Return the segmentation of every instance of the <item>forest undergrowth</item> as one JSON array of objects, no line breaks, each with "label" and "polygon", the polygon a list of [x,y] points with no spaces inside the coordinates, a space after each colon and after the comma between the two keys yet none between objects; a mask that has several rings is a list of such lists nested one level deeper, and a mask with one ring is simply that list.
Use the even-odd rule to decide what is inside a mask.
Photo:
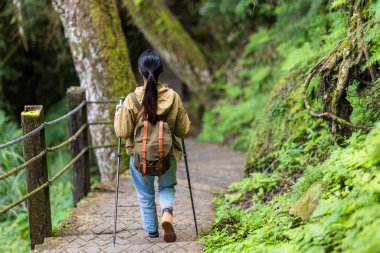
[{"label": "forest undergrowth", "polygon": [[[270,1],[258,1],[254,9],[255,19],[259,20],[256,30],[248,39],[243,48],[230,58],[215,74],[216,81],[213,85],[213,91],[220,100],[205,113],[203,133],[198,137],[203,140],[228,143],[234,148],[247,151],[245,170],[246,178],[242,181],[231,184],[226,194],[215,198],[216,214],[211,233],[200,238],[206,244],[205,252],[380,252],[379,216],[380,190],[380,123],[380,99],[379,61],[380,57],[380,5],[378,1],[299,1],[274,3]],[[274,24],[261,23],[263,12],[275,13]]]}]

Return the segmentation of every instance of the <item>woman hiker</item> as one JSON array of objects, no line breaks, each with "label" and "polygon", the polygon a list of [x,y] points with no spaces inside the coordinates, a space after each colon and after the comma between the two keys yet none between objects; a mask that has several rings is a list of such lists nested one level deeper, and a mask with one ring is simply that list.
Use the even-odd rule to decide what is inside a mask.
[{"label": "woman hiker", "polygon": [[[122,105],[118,106],[116,111],[114,123],[116,135],[120,138],[126,139],[126,147],[127,155],[130,155],[130,171],[133,183],[135,187],[140,205],[143,229],[147,231],[150,238],[155,238],[159,237],[158,228],[158,221],[155,200],[155,193],[154,182],[155,177],[146,172],[146,164],[144,169],[135,167],[137,159],[141,160],[140,152],[137,148],[143,141],[135,143],[139,126],[148,122],[151,129],[163,121],[167,123],[168,127],[165,133],[171,140],[169,164],[166,168],[162,168],[163,174],[158,176],[158,192],[160,205],[162,212],[162,220],[161,225],[163,229],[163,237],[166,242],[175,242],[176,236],[173,225],[173,213],[176,179],[176,160],[182,159],[182,151],[181,146],[173,135],[182,138],[186,137],[189,133],[191,124],[186,111],[178,94],[171,89],[160,84],[158,80],[163,68],[161,59],[158,53],[153,50],[147,50],[141,54],[138,60],[138,67],[143,79],[144,85],[136,88],[134,93],[129,94]],[[149,157],[149,146],[145,146],[148,150],[144,155]],[[138,108],[140,104],[140,111]]]}]

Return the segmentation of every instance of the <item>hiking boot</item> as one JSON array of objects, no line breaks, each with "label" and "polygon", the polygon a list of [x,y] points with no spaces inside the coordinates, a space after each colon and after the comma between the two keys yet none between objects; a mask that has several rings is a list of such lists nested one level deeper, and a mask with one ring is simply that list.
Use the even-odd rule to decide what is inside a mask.
[{"label": "hiking boot", "polygon": [[160,232],[156,231],[152,233],[147,233],[149,234],[149,238],[158,238],[159,237],[159,233]]},{"label": "hiking boot", "polygon": [[170,210],[165,210],[168,208],[165,208],[163,212],[162,221],[161,226],[162,224],[163,232],[163,237],[165,242],[175,242],[176,240],[176,235],[174,229],[173,222],[173,218],[172,211]]}]

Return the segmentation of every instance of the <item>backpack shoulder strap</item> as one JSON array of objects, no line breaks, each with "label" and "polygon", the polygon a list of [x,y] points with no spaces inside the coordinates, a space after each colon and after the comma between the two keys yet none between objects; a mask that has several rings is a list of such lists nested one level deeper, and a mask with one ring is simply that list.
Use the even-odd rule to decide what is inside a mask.
[{"label": "backpack shoulder strap", "polygon": [[158,141],[158,150],[159,156],[158,165],[158,169],[159,173],[162,173],[163,171],[163,164],[164,150],[164,146],[163,142],[164,140],[163,133],[164,127],[164,123],[161,119],[158,123],[159,124]]},{"label": "backpack shoulder strap", "polygon": [[148,129],[149,125],[147,120],[144,120],[143,136],[143,140],[141,152],[142,158],[142,175],[144,176],[146,175],[147,161],[146,157],[147,151],[148,132]]},{"label": "backpack shoulder strap", "polygon": [[144,111],[144,109],[140,103],[138,102],[136,93],[135,92],[131,92],[133,93],[130,93],[131,98],[133,103],[136,107],[138,110],[138,112],[136,118],[136,123],[138,123]]},{"label": "backpack shoulder strap", "polygon": [[133,103],[136,107],[138,110],[139,111],[143,109],[142,105],[138,102],[136,93],[135,92],[131,92],[130,95]]}]

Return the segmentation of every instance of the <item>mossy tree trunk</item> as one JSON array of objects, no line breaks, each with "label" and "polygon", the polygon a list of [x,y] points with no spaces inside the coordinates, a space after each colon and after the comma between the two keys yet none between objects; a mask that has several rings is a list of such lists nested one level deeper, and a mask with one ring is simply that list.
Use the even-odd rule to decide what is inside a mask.
[{"label": "mossy tree trunk", "polygon": [[[53,0],[53,6],[58,13],[62,22],[66,36],[69,42],[74,63],[82,87],[86,89],[86,95],[87,99],[92,101],[108,99],[116,99],[124,96],[135,87],[136,82],[131,68],[128,51],[119,16],[115,0],[106,0],[102,1],[90,0],[83,1],[67,0]],[[115,152],[111,149],[102,148],[95,151],[102,181],[111,180],[115,172],[116,164]],[[115,143],[113,129],[112,125],[92,125],[90,129],[92,140],[92,145],[96,146]],[[114,113],[114,105],[110,106],[99,104],[90,104],[88,108],[88,118],[89,122],[99,122],[112,121]]]},{"label": "mossy tree trunk", "polygon": [[169,66],[176,74],[188,87],[195,95],[201,104],[206,104],[205,92],[210,79],[210,75],[206,60],[199,48],[175,17],[161,0],[123,0],[134,22],[152,46],[156,48]]}]

